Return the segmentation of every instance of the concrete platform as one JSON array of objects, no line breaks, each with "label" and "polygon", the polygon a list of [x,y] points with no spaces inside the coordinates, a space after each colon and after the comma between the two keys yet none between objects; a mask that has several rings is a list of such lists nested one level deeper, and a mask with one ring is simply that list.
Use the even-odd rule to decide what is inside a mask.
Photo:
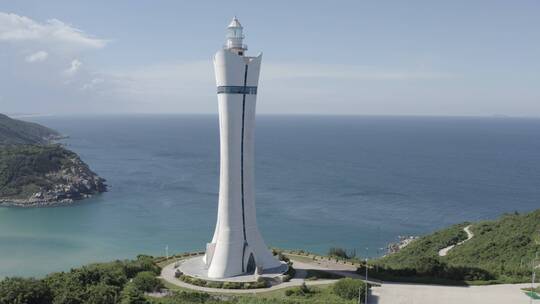
[{"label": "concrete platform", "polygon": [[208,270],[203,260],[203,256],[198,256],[191,258],[187,259],[177,262],[181,264],[177,268],[185,274],[193,277],[211,281],[243,282],[251,282],[256,281],[258,277],[269,278],[267,279],[275,278],[285,273],[288,269],[288,265],[282,261],[280,267],[269,269],[265,269],[262,275],[249,274],[241,275],[223,279],[209,278],[207,275]]}]

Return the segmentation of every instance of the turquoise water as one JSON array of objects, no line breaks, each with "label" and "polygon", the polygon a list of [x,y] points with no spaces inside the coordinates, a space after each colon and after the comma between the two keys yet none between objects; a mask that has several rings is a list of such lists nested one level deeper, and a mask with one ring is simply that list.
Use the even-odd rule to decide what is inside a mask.
[{"label": "turquoise water", "polygon": [[[505,212],[533,210],[540,207],[540,119],[474,118],[258,116],[256,133],[256,180],[258,220],[267,243],[277,247],[305,249],[323,253],[331,246],[354,248],[361,254],[377,255],[377,250],[401,235],[416,235],[462,221],[494,218]],[[213,232],[217,205],[219,145],[217,116],[192,115],[135,115],[131,116],[41,117],[32,119],[71,136],[65,142],[69,148],[77,152],[95,171],[108,180],[109,192],[67,207],[30,209],[0,208],[0,276],[25,275],[41,275],[91,262],[133,257],[140,253],[164,255],[167,244],[171,252],[203,249]]]}]

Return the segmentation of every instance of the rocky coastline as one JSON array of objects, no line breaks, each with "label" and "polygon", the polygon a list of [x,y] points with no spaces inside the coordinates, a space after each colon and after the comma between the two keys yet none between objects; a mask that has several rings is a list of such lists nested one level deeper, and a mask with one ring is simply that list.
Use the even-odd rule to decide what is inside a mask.
[{"label": "rocky coastline", "polygon": [[0,207],[10,206],[15,207],[44,207],[69,204],[75,201],[87,198],[99,193],[108,191],[105,180],[92,171],[79,157],[76,153],[65,148],[59,141],[68,137],[54,130],[35,123],[14,119],[0,113]]},{"label": "rocky coastline", "polygon": [[386,255],[394,254],[398,252],[407,246],[411,243],[419,238],[418,236],[399,236],[399,241],[395,243],[391,243],[387,245],[387,253]]},{"label": "rocky coastline", "polygon": [[105,180],[89,169],[88,165],[83,162],[76,154],[59,147],[65,153],[60,155],[65,156],[60,167],[55,170],[50,171],[42,176],[46,183],[31,193],[20,194],[13,196],[4,197],[0,196],[0,206],[5,207],[47,207],[70,204],[75,201],[84,199],[103,192],[107,192],[107,187]]}]

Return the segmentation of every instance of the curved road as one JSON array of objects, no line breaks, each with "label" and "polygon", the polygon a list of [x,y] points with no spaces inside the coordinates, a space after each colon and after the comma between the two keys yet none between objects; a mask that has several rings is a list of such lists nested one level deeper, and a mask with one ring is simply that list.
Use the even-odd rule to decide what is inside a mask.
[{"label": "curved road", "polygon": [[[166,281],[177,286],[194,290],[206,292],[220,293],[249,294],[267,292],[285,288],[302,285],[305,281],[305,285],[311,286],[329,284],[336,282],[338,280],[323,280],[309,281],[305,280],[307,269],[316,269],[312,265],[293,260],[293,265],[296,271],[295,277],[288,282],[283,283],[266,288],[252,289],[230,289],[210,288],[188,284],[174,277],[176,269],[174,267],[175,262],[168,265],[163,268],[160,277]],[[345,271],[351,271],[351,269],[342,269],[334,269],[338,272]],[[317,269],[328,269],[322,267]]]}]

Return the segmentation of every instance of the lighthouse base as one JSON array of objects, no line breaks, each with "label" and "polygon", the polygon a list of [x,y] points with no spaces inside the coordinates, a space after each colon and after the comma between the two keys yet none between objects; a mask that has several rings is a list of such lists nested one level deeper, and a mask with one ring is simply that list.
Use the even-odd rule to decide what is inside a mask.
[{"label": "lighthouse base", "polygon": [[241,282],[251,282],[256,281],[258,277],[266,278],[270,279],[275,278],[283,274],[288,271],[288,266],[285,262],[281,262],[281,266],[269,269],[264,269],[261,274],[252,273],[248,274],[242,274],[235,276],[224,278],[212,278],[208,277],[208,269],[206,265],[203,260],[204,256],[198,256],[182,261],[178,268],[181,272],[189,276],[205,280],[214,281]]}]

